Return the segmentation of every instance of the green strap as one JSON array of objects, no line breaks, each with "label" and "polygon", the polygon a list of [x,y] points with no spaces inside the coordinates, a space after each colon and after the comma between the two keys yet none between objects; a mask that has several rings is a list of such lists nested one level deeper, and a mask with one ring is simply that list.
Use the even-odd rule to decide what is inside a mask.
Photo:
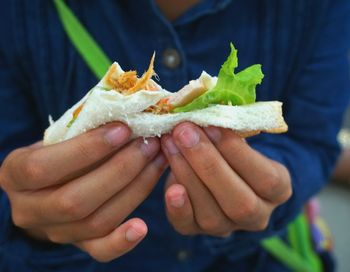
[{"label": "green strap", "polygon": [[61,21],[66,32],[72,43],[75,47],[90,69],[95,75],[98,79],[102,78],[112,63],[100,47],[93,38],[75,16],[73,13],[65,3],[64,0],[54,0],[54,3],[58,12]]},{"label": "green strap", "polygon": [[315,252],[313,247],[312,242],[309,224],[306,217],[304,213],[303,213],[294,220],[288,227],[288,237],[293,248],[310,264],[312,271],[318,272],[322,271],[322,263],[319,257]]},{"label": "green strap", "polygon": [[277,259],[287,267],[293,271],[302,272],[308,272],[313,271],[308,262],[305,260],[296,252],[278,237],[270,237],[272,238],[264,239],[261,243],[264,249]]},{"label": "green strap", "polygon": [[[287,232],[288,240],[290,245],[298,254],[302,254],[302,250],[300,245],[300,241],[298,241],[298,233],[299,232],[295,231],[296,225],[295,227],[294,221],[288,225]],[[296,218],[295,221],[297,220]]]},{"label": "green strap", "polygon": [[266,239],[262,241],[262,245],[270,254],[283,263],[289,268],[294,271],[301,272],[307,271],[308,272],[319,272],[323,271],[322,267],[322,263],[318,255],[314,251],[312,244],[310,230],[308,222],[304,214],[300,214],[288,227],[288,238],[290,246],[286,245],[281,239],[277,237],[273,237]]}]

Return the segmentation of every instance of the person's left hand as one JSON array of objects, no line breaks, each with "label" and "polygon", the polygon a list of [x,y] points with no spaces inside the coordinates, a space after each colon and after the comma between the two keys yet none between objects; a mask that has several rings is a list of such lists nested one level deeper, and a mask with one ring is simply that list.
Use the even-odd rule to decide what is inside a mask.
[{"label": "person's left hand", "polygon": [[187,122],[177,126],[171,135],[162,136],[162,148],[167,157],[172,171],[167,181],[165,196],[166,206],[168,219],[176,230],[184,235],[205,234],[224,237],[237,230],[260,231],[267,227],[272,211],[279,205],[289,199],[292,193],[290,176],[288,171],[284,166],[277,162],[269,159],[250,147],[246,142],[231,130],[213,127],[203,129],[191,123]]}]

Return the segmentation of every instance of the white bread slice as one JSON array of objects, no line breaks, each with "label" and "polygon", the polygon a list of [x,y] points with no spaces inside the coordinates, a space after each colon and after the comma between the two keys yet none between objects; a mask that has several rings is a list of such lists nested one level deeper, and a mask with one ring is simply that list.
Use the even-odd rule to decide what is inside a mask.
[{"label": "white bread slice", "polygon": [[151,113],[139,113],[128,115],[126,119],[120,120],[129,125],[133,133],[133,137],[143,137],[160,136],[169,132],[178,124],[185,121],[190,121],[202,127],[210,126],[214,126],[226,128],[233,130],[243,137],[251,136],[260,132],[279,133],[286,132],[288,127],[282,116],[282,103],[277,101],[270,101],[268,102],[258,102],[253,104],[241,106],[217,105],[203,109],[190,112],[176,113],[172,113],[160,115],[156,115]]},{"label": "white bread slice", "polygon": [[[95,87],[82,99],[71,108],[63,114],[64,115],[48,127],[44,135],[44,145],[53,144],[68,139],[109,122],[117,120],[125,120],[129,114],[140,112],[157,103],[161,99],[169,95],[170,93],[162,89],[155,91],[142,90],[130,95],[126,96],[115,91],[107,91],[98,87]],[[79,107],[83,103],[85,103],[77,119],[68,128],[68,125],[72,119],[74,110]]]},{"label": "white bread slice", "polygon": [[[45,133],[44,142],[45,145],[60,142],[74,137],[99,126],[112,121],[120,121],[127,124],[133,132],[133,138],[138,137],[143,137],[160,136],[169,132],[178,124],[185,121],[190,121],[202,127],[211,126],[209,125],[232,129],[243,137],[251,136],[260,132],[279,133],[285,132],[288,128],[282,116],[282,103],[277,101],[259,102],[253,104],[241,106],[217,105],[203,109],[190,112],[162,114],[160,115],[140,111],[157,102],[155,98],[156,95],[148,96],[152,92],[146,91],[138,92],[130,96],[125,96],[120,100],[114,100],[115,95],[110,95],[114,92],[109,92],[103,91],[109,94],[101,94],[97,92],[89,97],[77,119],[69,129],[62,133],[62,129],[67,123],[66,113],[57,121],[49,127]],[[142,100],[142,107],[139,107],[140,100]],[[149,104],[144,102],[149,100]]]}]

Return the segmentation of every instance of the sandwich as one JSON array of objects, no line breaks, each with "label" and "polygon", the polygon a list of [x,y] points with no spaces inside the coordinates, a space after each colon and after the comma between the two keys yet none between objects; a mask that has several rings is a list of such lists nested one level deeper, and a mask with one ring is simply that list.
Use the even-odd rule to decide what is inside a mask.
[{"label": "sandwich", "polygon": [[287,131],[288,127],[282,116],[282,102],[276,101],[256,102],[256,86],[261,83],[264,76],[261,70],[261,65],[255,64],[237,73],[234,72],[238,64],[237,51],[231,43],[231,52],[219,71],[218,76],[212,76],[203,71],[197,79],[192,80],[178,92],[172,93],[162,88],[153,78],[157,78],[154,68],[155,53],[153,54],[148,69],[140,78],[135,71],[124,71],[117,62],[113,63],[98,84],[89,91],[84,97],[68,110],[56,121],[50,120],[50,125],[46,130],[44,136],[44,145],[53,144],[67,140],[90,130],[112,121],[120,121],[128,125],[132,131],[132,138],[160,136],[170,132],[178,124],[185,121],[190,121],[202,127],[213,126],[231,129],[244,138],[261,132],[274,133],[282,133]]}]

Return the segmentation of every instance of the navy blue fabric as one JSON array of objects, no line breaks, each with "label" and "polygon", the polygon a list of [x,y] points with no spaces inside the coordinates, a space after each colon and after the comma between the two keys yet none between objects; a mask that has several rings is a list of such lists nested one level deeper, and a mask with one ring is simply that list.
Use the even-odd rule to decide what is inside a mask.
[{"label": "navy blue fabric", "polygon": [[[136,69],[141,72],[145,70],[153,51],[158,52],[155,67],[163,87],[175,91],[191,79],[197,77],[203,69],[215,75],[229,52],[229,42],[233,42],[238,50],[240,70],[254,63],[262,63],[265,79],[257,91],[257,100],[280,100],[284,102],[284,114],[289,127],[289,133],[281,135],[260,135],[249,139],[250,144],[265,155],[286,165],[292,176],[294,195],[288,202],[276,209],[265,232],[238,232],[226,239],[203,236],[187,237],[177,234],[168,223],[164,211],[162,179],[150,196],[133,214],[144,219],[149,227],[149,234],[137,248],[126,255],[108,264],[99,264],[72,246],[38,242],[27,237],[12,225],[9,202],[4,192],[0,191],[0,271],[288,271],[259,247],[259,240],[270,235],[283,234],[286,226],[296,215],[307,200],[324,186],[330,174],[339,151],[336,135],[341,123],[343,112],[347,105],[350,91],[347,55],[350,43],[350,2],[346,0],[291,0],[287,1],[271,0],[204,0],[171,24],[161,14],[152,1],[68,0],[69,5],[112,60],[116,60],[126,69]],[[30,144],[42,137],[44,129],[48,126],[48,114],[56,119],[96,83],[96,80],[65,35],[51,0],[7,0],[0,3],[0,162],[12,149]],[[162,62],[162,52],[168,48],[175,48],[181,55],[181,65],[175,69],[169,69]],[[186,250],[188,257],[184,260],[178,258],[178,251]]]}]

